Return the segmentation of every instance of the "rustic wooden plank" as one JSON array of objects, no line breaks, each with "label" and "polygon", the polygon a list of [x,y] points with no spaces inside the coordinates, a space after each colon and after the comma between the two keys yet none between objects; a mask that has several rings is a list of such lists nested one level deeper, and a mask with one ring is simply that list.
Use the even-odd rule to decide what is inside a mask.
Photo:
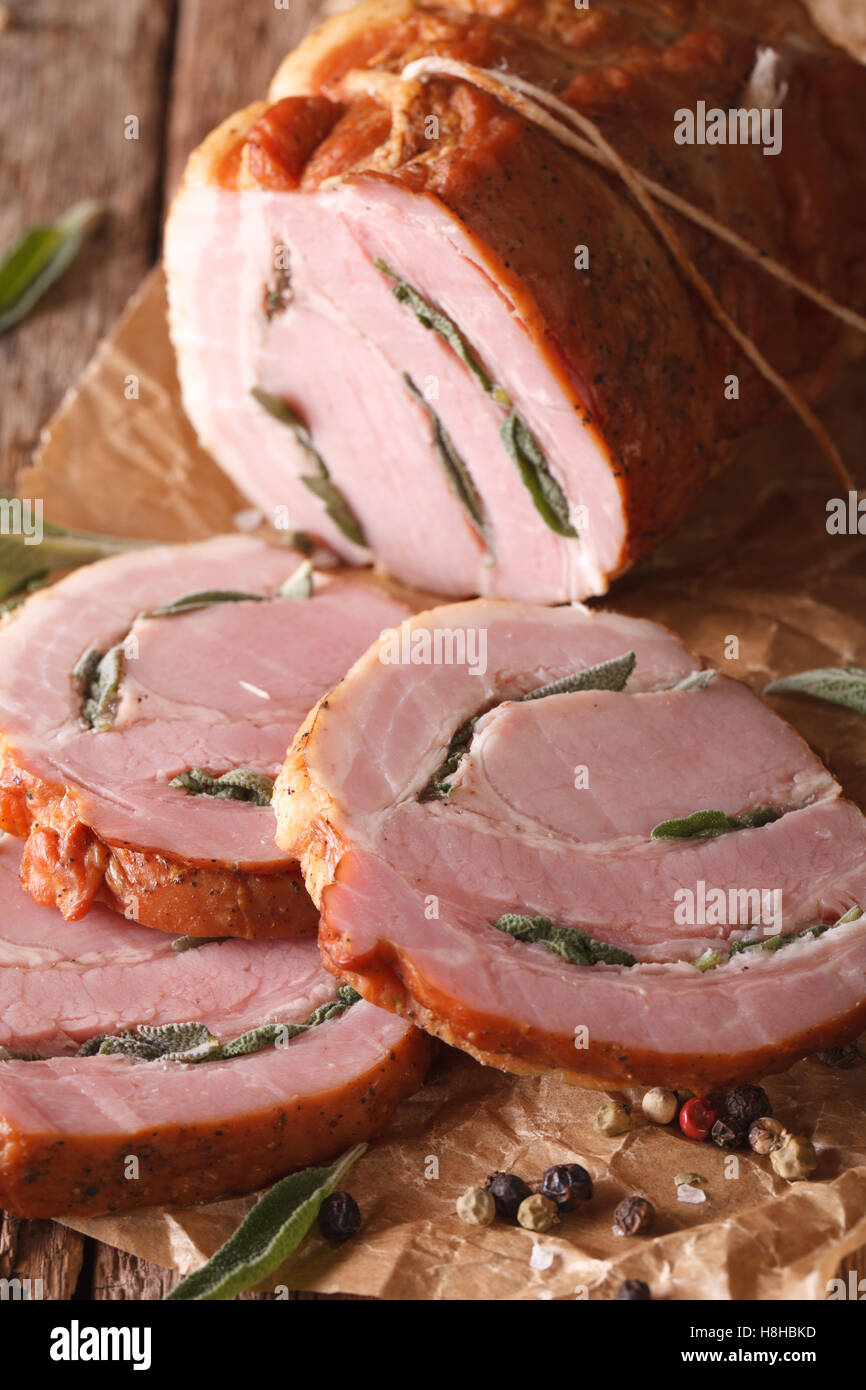
[{"label": "rustic wooden plank", "polygon": [[[102,334],[110,327],[151,262],[157,244],[165,105],[175,5],[173,0],[78,0],[73,7],[63,0],[5,0],[0,41],[0,248],[13,244],[25,227],[54,217],[83,197],[98,197],[106,203],[106,219],[66,278],[52,289],[30,318],[0,341],[0,485],[11,485],[20,466],[28,462],[42,425],[83,368]],[[47,1222],[28,1223],[0,1216],[0,1270],[5,1277],[43,1278],[45,1297],[66,1298],[73,1292],[82,1265],[83,1237]],[[138,140],[124,138],[126,117],[138,117]]]},{"label": "rustic wooden plank", "polygon": [[[5,0],[10,21],[0,31],[0,248],[13,244],[23,229],[43,219],[52,219],[82,197],[98,197],[106,202],[106,219],[68,275],[52,289],[30,319],[0,340],[0,482],[9,483],[31,452],[43,423],[83,368],[101,335],[114,319],[152,261],[156,245],[169,51],[173,32],[174,0],[75,0]],[[126,117],[138,117],[138,140],[124,138]]]},{"label": "rustic wooden plank", "polygon": [[48,1221],[24,1221],[8,1215],[0,1224],[0,1278],[30,1280],[30,1297],[51,1300],[69,1299],[75,1291],[81,1269],[85,1242],[82,1236]]},{"label": "rustic wooden plank", "polygon": [[188,154],[212,128],[237,109],[264,96],[273,73],[283,57],[308,30],[334,9],[347,7],[334,0],[282,0],[283,7],[278,8],[278,0],[261,0],[240,10],[236,0],[183,0],[180,11],[172,78],[166,150],[165,195],[170,198],[180,178]]}]

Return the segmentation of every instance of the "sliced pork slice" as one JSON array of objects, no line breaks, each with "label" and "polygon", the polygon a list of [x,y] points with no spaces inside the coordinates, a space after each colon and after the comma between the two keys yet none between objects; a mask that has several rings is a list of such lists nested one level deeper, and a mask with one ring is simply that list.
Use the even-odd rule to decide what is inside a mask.
[{"label": "sliced pork slice", "polygon": [[[0,888],[4,909],[0,932],[0,1154],[0,1207],[31,1218],[110,1211],[164,1202],[197,1202],[255,1189],[298,1167],[329,1160],[355,1141],[371,1138],[385,1126],[398,1099],[421,1084],[430,1046],[425,1036],[392,1015],[361,1001],[289,1040],[288,1033],[260,1052],[211,1061],[132,1060],[119,1054],[76,1055],[80,1047],[98,1036],[181,1022],[202,1023],[222,1044],[265,1024],[298,1024],[337,999],[338,983],[322,969],[315,941],[247,942],[225,941],[176,952],[169,936],[126,924],[105,906],[96,905],[84,924],[58,922],[53,910],[39,906],[16,886],[19,851],[8,839],[0,847]],[[10,1052],[34,1055],[45,1060],[4,1060]]]},{"label": "sliced pork slice", "polygon": [[[685,278],[623,184],[485,92],[452,77],[402,82],[406,63],[431,55],[525,78],[592,119],[629,161],[831,294],[856,308],[865,302],[855,266],[866,250],[863,156],[850,132],[866,109],[866,75],[811,28],[801,6],[776,0],[771,23],[758,0],[660,6],[640,0],[590,13],[565,0],[497,8],[472,0],[455,9],[411,0],[377,0],[327,22],[281,65],[268,97],[225,121],[192,156],[165,231],[171,326],[185,406],[206,448],[267,514],[286,511],[356,564],[373,558],[398,578],[440,593],[557,602],[597,593],[683,519],[711,473],[773,402],[765,385],[688,289]],[[814,396],[826,387],[842,344],[839,322],[667,209],[686,250],[772,364]],[[785,72],[784,139],[771,155],[758,143],[677,142],[675,115],[711,100],[726,111],[755,106],[749,80],[763,52],[761,72]]]},{"label": "sliced pork slice", "polygon": [[[866,820],[799,736],[744,686],[706,669],[673,635],[651,624],[574,607],[552,610],[480,601],[423,613],[371,649],[309,717],[276,784],[278,842],[300,859],[308,887],[322,910],[319,937],[325,963],[373,1001],[403,1014],[486,1062],[519,1072],[557,1068],[590,1084],[659,1083],[705,1087],[786,1068],[796,1057],[857,1035],[866,1018],[866,855]],[[443,660],[459,633],[476,663]]]},{"label": "sliced pork slice", "polygon": [[[191,934],[283,937],[315,930],[315,915],[295,863],[275,848],[268,787],[304,714],[376,636],[411,611],[383,588],[332,572],[300,584],[298,597],[282,597],[279,591],[303,557],[252,537],[225,537],[191,545],[134,552],[87,567],[32,597],[0,633],[0,727],[3,757],[0,773],[0,820],[4,829],[26,839],[21,881],[40,903],[56,904],[69,920],[84,914],[98,894],[144,925]],[[194,768],[220,776],[240,774],[253,801],[228,798],[229,787],[195,781]],[[109,672],[101,707],[95,662],[100,653]],[[187,611],[161,611],[190,595],[204,595]]]}]

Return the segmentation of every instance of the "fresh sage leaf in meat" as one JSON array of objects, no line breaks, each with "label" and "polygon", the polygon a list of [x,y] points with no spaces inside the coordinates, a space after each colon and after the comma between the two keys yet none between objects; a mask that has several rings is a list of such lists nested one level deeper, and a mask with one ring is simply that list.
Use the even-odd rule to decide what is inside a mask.
[{"label": "fresh sage leaf in meat", "polygon": [[688,675],[671,687],[675,691],[692,691],[706,688],[716,678],[717,672],[713,667],[703,670],[697,670]]},{"label": "fresh sage leaf in meat", "polygon": [[403,378],[407,388],[427,413],[431,422],[433,444],[454,493],[476,529],[483,534],[484,527],[482,503],[470,474],[436,412],[426,400],[409,375],[405,374]]},{"label": "fresh sage leaf in meat", "polygon": [[260,806],[269,806],[273,795],[274,779],[248,768],[235,768],[218,776],[197,766],[176,775],[169,783],[171,787],[183,790],[192,795],[206,795],[220,799],[228,799],[250,802]]},{"label": "fresh sage leaf in meat", "polygon": [[178,954],[204,946],[221,942],[229,938],[204,936],[181,935],[176,937],[171,944],[171,952]]},{"label": "fresh sage leaf in meat", "polygon": [[377,259],[374,263],[377,269],[393,281],[392,292],[396,299],[410,308],[422,326],[436,332],[450,347],[474,376],[486,393],[493,396],[502,404],[510,404],[507,394],[496,386],[483,368],[462,334],[453,321],[404,280],[381,259]]},{"label": "fresh sage leaf in meat", "polygon": [[73,671],[73,679],[82,697],[81,715],[84,723],[96,733],[108,732],[114,724],[118,694],[124,667],[123,663],[124,653],[123,644],[116,644],[104,654],[91,647],[82,656]]},{"label": "fresh sage leaf in meat", "polygon": [[570,521],[568,502],[561,488],[551,474],[545,458],[534,437],[513,409],[503,422],[500,431],[501,438],[510,457],[516,466],[537,510],[550,529],[565,537],[575,538],[578,533]]},{"label": "fresh sage leaf in meat", "polygon": [[324,503],[326,513],[346,537],[362,547],[367,543],[360,523],[340,490],[333,482],[324,460],[314,444],[309,430],[299,414],[288,402],[255,386],[251,391],[253,398],[275,419],[291,428],[298,442],[305,450],[314,464],[316,471],[312,474],[302,474],[299,480]]},{"label": "fresh sage leaf in meat", "polygon": [[[798,931],[787,934],[778,934],[772,937],[758,937],[737,940],[731,943],[728,952],[727,961],[748,950],[759,949],[774,952],[809,937],[818,938],[834,928],[858,920],[864,913],[860,906],[856,905],[833,922],[812,925]],[[691,963],[699,969],[705,970],[725,963],[725,959],[716,952],[708,951]],[[710,956],[718,958],[708,962]]]},{"label": "fresh sage leaf in meat", "polygon": [[[521,702],[558,694],[598,689],[622,691],[635,666],[635,652],[627,652],[621,656],[578,671],[542,686],[518,698]],[[485,711],[481,711],[464,722],[452,737],[444,760],[421,795],[421,801],[447,797],[453,789],[448,779],[455,771],[462,757],[470,746],[475,727]]]},{"label": "fresh sage leaf in meat", "polygon": [[656,825],[651,832],[651,838],[657,840],[663,839],[686,840],[711,837],[730,832],[764,826],[780,819],[782,812],[772,807],[760,807],[740,817],[732,817],[719,810],[699,810],[685,817],[666,820]]},{"label": "fresh sage leaf in meat", "polygon": [[595,666],[585,668],[551,683],[547,684],[520,697],[522,701],[531,701],[552,695],[592,690],[622,691],[634,669],[636,660],[634,651]]},{"label": "fresh sage leaf in meat", "polygon": [[25,233],[0,264],[0,334],[5,333],[24,319],[48,290],[65,272],[78,254],[85,238],[101,216],[102,206],[94,200],[86,200],[74,205],[54,223],[35,226]]},{"label": "fresh sage leaf in meat", "polygon": [[293,1174],[279,1182],[262,1197],[231,1237],[202,1268],[187,1276],[166,1295],[166,1300],[226,1300],[262,1281],[294,1252],[313,1226],[323,1202],[337,1188],[348,1171],[368,1147],[360,1143],[348,1151],[329,1168],[312,1168]]},{"label": "fresh sage leaf in meat", "polygon": [[261,602],[266,600],[269,596],[263,594],[232,590],[206,590],[188,594],[159,607],[142,613],[140,617],[150,619],[181,615],[220,603],[239,602]]},{"label": "fresh sage leaf in meat", "polygon": [[858,666],[819,668],[798,673],[773,681],[764,688],[764,694],[788,693],[805,695],[849,708],[866,716],[866,668]]},{"label": "fresh sage leaf in meat", "polygon": [[541,945],[571,963],[583,966],[602,964],[629,966],[636,964],[636,959],[631,953],[606,943],[598,942],[580,929],[559,927],[545,917],[511,913],[503,915],[492,924],[494,928],[521,942]]}]

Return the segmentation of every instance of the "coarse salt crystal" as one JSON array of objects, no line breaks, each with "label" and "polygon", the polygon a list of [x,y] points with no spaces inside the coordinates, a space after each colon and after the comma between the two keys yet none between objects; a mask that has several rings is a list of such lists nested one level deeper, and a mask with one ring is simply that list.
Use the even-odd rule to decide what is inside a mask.
[{"label": "coarse salt crystal", "polygon": [[533,1245],[530,1261],[530,1268],[541,1271],[549,1269],[552,1265],[554,1261],[556,1253],[552,1246],[536,1242]]},{"label": "coarse salt crystal", "polygon": [[701,1188],[688,1184],[681,1184],[677,1189],[677,1195],[678,1201],[690,1204],[700,1204],[707,1200],[706,1194]]}]

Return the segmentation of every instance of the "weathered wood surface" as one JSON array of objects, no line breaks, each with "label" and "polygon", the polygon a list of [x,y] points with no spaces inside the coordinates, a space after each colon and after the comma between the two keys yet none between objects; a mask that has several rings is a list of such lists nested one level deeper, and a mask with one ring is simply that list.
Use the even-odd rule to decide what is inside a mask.
[{"label": "weathered wood surface", "polygon": [[[11,245],[25,227],[53,218],[84,197],[97,197],[105,203],[105,219],[70,272],[16,331],[0,338],[0,487],[10,486],[21,466],[28,463],[42,427],[81,372],[102,335],[109,329],[159,251],[164,205],[175,188],[189,150],[226,114],[262,95],[280,59],[325,9],[313,0],[203,0],[19,0],[8,0],[0,6],[0,249]],[[0,1278],[41,1278],[44,1298],[159,1299],[176,1279],[174,1275],[49,1222],[27,1222],[0,1215]],[[138,139],[127,139],[131,115],[138,118]]]}]

